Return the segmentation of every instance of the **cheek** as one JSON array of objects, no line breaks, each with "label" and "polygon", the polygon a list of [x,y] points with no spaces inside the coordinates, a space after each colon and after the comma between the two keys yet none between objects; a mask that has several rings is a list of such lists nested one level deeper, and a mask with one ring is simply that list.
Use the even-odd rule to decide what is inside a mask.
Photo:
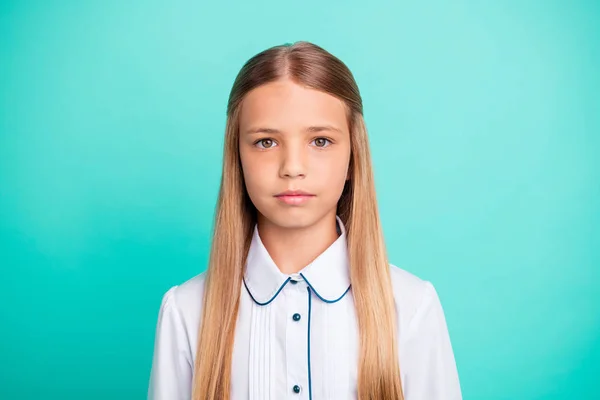
[{"label": "cheek", "polygon": [[328,191],[340,191],[342,190],[346,180],[348,167],[348,161],[343,157],[336,157],[338,158],[323,159],[315,162],[313,172],[318,178],[317,180],[322,188]]},{"label": "cheek", "polygon": [[266,171],[267,167],[264,162],[258,162],[250,157],[246,157],[242,154],[241,159],[242,173],[244,177],[246,188],[250,196],[254,201],[268,187],[269,177]]}]

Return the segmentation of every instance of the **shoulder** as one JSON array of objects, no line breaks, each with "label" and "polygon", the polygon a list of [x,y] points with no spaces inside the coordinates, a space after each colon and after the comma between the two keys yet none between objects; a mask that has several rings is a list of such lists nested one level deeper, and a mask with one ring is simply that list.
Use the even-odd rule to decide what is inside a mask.
[{"label": "shoulder", "polygon": [[206,271],[195,276],[180,284],[171,287],[162,295],[161,313],[172,313],[177,315],[181,319],[181,323],[189,327],[196,327],[200,318],[206,278]]},{"label": "shoulder", "polygon": [[185,305],[196,302],[198,296],[203,295],[207,271],[200,273],[184,282],[178,285],[174,286],[173,294],[178,304],[186,306]]},{"label": "shoulder", "polygon": [[437,294],[432,283],[417,276],[395,265],[390,263],[390,269],[391,279],[395,302],[401,328],[407,326],[416,314],[419,309],[432,298],[437,298]]}]

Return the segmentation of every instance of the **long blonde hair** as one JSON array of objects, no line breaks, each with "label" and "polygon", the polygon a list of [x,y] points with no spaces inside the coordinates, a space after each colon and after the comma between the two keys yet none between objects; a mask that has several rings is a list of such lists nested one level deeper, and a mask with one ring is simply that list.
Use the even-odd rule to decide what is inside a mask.
[{"label": "long blonde hair", "polygon": [[208,269],[206,276],[201,322],[199,329],[192,396],[192,400],[221,400],[230,398],[233,346],[244,268],[257,213],[246,191],[242,173],[238,144],[239,136],[238,121],[240,105],[245,95],[258,86],[284,78],[342,99],[346,106],[351,140],[350,177],[338,203],[337,212],[346,227],[350,266],[351,285],[359,328],[358,400],[403,400],[396,337],[396,314],[388,262],[377,205],[369,145],[363,115],[362,99],[352,73],[343,62],[319,46],[305,41],[272,47],[259,53],[246,62],[235,79],[228,102],[222,176],[214,223],[214,230]]}]

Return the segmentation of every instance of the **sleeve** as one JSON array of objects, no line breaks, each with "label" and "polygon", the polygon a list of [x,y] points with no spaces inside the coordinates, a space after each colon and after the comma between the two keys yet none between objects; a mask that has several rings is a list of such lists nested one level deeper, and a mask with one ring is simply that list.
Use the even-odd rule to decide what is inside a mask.
[{"label": "sleeve", "polygon": [[175,300],[175,290],[178,286],[174,286],[163,295],[158,317],[155,336],[154,350],[148,390],[148,400],[190,400],[191,391],[193,372],[193,363],[190,354],[190,347],[183,321]]},{"label": "sleeve", "polygon": [[400,365],[404,364],[404,394],[406,400],[462,400],[462,396],[456,364],[444,314],[438,295],[433,285],[426,281],[425,292],[420,304],[408,326],[407,338],[405,344],[405,353]]}]

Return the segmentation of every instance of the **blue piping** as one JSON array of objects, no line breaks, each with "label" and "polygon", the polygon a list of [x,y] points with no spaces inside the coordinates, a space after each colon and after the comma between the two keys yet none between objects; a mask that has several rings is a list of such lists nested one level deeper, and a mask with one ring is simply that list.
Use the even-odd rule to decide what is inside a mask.
[{"label": "blue piping", "polygon": [[245,279],[243,279],[244,286],[245,286],[247,291],[252,299],[255,303],[262,306],[267,305],[274,300],[281,291],[286,284],[292,279],[288,277],[285,282],[284,282],[273,296],[271,299],[266,302],[262,303],[257,301],[252,294],[247,285],[245,281]]},{"label": "blue piping", "polygon": [[337,302],[343,298],[349,290],[351,287],[351,285],[347,288],[345,292],[338,298],[334,300],[328,300],[322,297],[314,288],[311,284],[301,272],[300,274],[307,283],[308,285],[321,300],[327,303],[333,303]]},{"label": "blue piping", "polygon": [[307,337],[308,343],[307,347],[308,349],[308,374],[309,394],[309,399],[312,399],[312,393],[311,370],[311,353],[310,349],[311,323],[311,288],[307,286],[308,296],[308,333]]}]

